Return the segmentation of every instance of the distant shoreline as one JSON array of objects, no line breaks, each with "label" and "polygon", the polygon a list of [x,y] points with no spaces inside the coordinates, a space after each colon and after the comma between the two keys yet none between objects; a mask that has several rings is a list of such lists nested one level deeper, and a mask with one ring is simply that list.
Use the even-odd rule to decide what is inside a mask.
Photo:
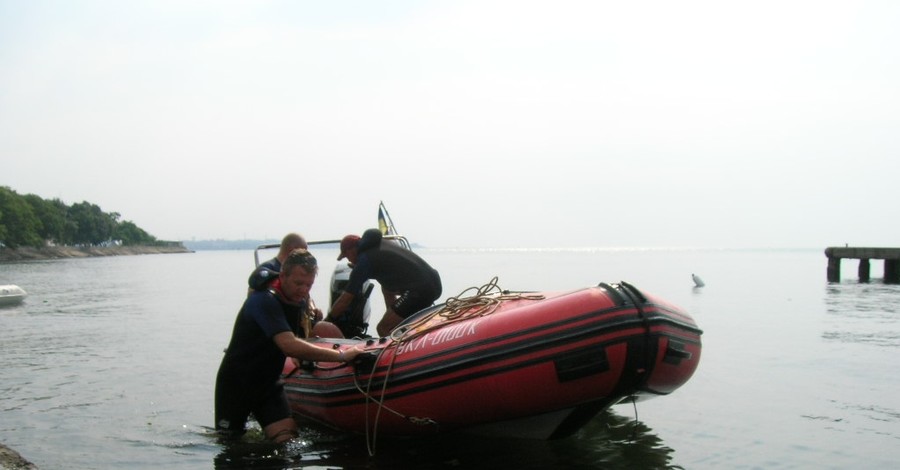
[{"label": "distant shoreline", "polygon": [[57,246],[36,248],[30,247],[21,247],[13,249],[5,247],[0,248],[0,262],[73,258],[151,254],[182,253],[194,253],[182,245],[167,245],[165,246],[120,246],[98,247],[83,247]]}]

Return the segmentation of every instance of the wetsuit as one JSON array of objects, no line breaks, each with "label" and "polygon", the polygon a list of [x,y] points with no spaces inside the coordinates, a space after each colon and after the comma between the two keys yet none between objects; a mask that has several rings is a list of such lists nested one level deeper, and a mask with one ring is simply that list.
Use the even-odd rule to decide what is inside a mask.
[{"label": "wetsuit", "polygon": [[248,280],[249,287],[254,290],[260,290],[268,287],[272,280],[277,279],[281,268],[281,263],[276,257],[262,263],[252,272]]},{"label": "wetsuit", "polygon": [[374,279],[387,291],[396,293],[400,296],[391,307],[401,318],[405,318],[418,311],[432,305],[442,292],[442,283],[438,272],[416,254],[393,243],[380,243],[379,239],[375,245],[367,248],[366,243],[360,243],[359,254],[344,291],[356,295],[362,290],[363,283],[369,279]]},{"label": "wetsuit", "polygon": [[291,416],[289,408],[280,377],[286,358],[273,340],[276,334],[289,330],[300,337],[307,336],[300,326],[300,315],[306,310],[306,306],[287,303],[273,290],[253,291],[245,301],[237,316],[230,343],[223,358],[217,375],[215,395],[215,419],[216,429],[228,435],[236,437],[244,433],[247,420],[251,412],[262,427]]}]

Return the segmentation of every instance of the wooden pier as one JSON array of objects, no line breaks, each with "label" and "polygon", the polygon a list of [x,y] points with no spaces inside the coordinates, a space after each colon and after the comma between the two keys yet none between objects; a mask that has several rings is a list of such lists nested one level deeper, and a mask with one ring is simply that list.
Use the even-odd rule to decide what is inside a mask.
[{"label": "wooden pier", "polygon": [[870,261],[874,259],[884,261],[884,283],[900,283],[900,248],[854,247],[827,247],[824,254],[828,257],[827,278],[828,282],[840,282],[842,259],[859,259],[858,275],[860,282],[868,282],[870,278]]}]

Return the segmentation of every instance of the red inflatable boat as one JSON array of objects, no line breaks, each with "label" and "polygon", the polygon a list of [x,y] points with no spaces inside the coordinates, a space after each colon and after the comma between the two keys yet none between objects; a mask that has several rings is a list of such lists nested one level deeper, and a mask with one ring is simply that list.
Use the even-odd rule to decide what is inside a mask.
[{"label": "red inflatable boat", "polygon": [[406,320],[390,337],[371,339],[317,339],[312,341],[339,349],[361,344],[369,353],[353,364],[319,363],[295,366],[291,360],[286,361],[284,379],[291,407],[299,421],[309,419],[343,431],[384,436],[412,436],[462,430],[508,436],[546,439],[570,435],[601,411],[621,401],[669,394],[685,383],[697,368],[701,350],[701,331],[690,316],[680,309],[621,281],[568,292],[500,292],[493,282],[470,297],[451,298],[447,303],[425,310]]}]

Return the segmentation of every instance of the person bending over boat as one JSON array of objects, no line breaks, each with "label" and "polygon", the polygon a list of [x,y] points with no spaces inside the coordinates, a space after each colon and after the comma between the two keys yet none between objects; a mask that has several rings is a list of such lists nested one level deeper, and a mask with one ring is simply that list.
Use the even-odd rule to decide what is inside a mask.
[{"label": "person bending over boat", "polygon": [[303,236],[295,232],[291,232],[284,236],[280,244],[279,251],[276,256],[271,259],[259,264],[251,274],[248,280],[248,295],[255,290],[265,289],[272,281],[276,279],[281,269],[282,264],[289,254],[294,250],[299,248],[304,249],[308,249],[308,244]]},{"label": "person bending over boat", "polygon": [[317,262],[314,256],[304,249],[295,249],[287,256],[278,277],[279,282],[269,290],[255,290],[245,300],[237,316],[230,342],[218,370],[215,391],[215,426],[222,436],[239,437],[244,434],[246,424],[251,413],[262,427],[266,437],[276,442],[282,442],[297,436],[297,426],[292,417],[280,377],[286,357],[309,361],[347,362],[352,360],[362,351],[356,347],[342,351],[317,346],[302,339],[309,334],[301,320],[310,298],[309,294],[318,272]]},{"label": "person bending over boat", "polygon": [[382,233],[374,228],[365,231],[362,237],[350,234],[344,237],[341,242],[341,252],[337,260],[347,258],[351,264],[352,269],[347,286],[332,306],[326,320],[337,318],[347,310],[355,296],[360,294],[364,281],[371,279],[376,280],[382,287],[387,312],[375,328],[380,336],[386,336],[404,319],[416,312],[432,305],[442,292],[442,285],[439,273],[418,255],[393,243],[382,243]]}]

